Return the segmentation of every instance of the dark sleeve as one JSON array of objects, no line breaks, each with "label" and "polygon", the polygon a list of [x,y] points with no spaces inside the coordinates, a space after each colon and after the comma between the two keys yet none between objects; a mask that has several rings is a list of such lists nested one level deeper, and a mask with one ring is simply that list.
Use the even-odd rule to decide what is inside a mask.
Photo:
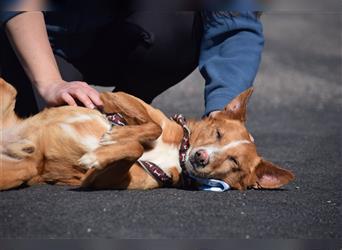
[{"label": "dark sleeve", "polygon": [[204,32],[202,40],[200,59],[199,65],[201,73],[206,80],[205,93],[206,115],[213,111],[222,109],[224,106],[240,93],[252,86],[260,64],[264,41],[263,31],[261,22],[254,12],[241,13],[235,16],[229,15],[212,15],[208,18],[204,18]]},{"label": "dark sleeve", "polygon": [[3,29],[5,25],[9,20],[18,15],[24,12],[14,11],[0,11],[0,28]]}]

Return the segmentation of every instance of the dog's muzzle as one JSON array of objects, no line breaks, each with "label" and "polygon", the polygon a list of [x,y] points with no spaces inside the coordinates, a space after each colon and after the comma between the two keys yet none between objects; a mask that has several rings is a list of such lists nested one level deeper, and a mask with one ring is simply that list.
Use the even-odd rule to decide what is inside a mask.
[{"label": "dog's muzzle", "polygon": [[206,150],[202,149],[201,149],[197,151],[196,151],[189,159],[193,167],[197,168],[200,167],[202,168],[208,165],[210,160],[210,156],[208,152]]}]

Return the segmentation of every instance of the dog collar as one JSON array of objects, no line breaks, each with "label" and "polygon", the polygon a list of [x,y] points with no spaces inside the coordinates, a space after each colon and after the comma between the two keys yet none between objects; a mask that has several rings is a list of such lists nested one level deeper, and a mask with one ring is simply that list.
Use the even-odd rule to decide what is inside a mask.
[{"label": "dog collar", "polygon": [[190,130],[187,125],[186,122],[186,120],[184,116],[180,114],[176,114],[170,119],[172,120],[179,124],[183,129],[183,137],[180,145],[179,152],[179,160],[181,168],[184,173],[187,173],[186,167],[185,166],[186,162],[186,158],[188,151],[190,147]]},{"label": "dog collar", "polygon": [[109,122],[110,122],[112,127],[115,126],[124,126],[128,125],[126,121],[123,116],[119,113],[113,113],[109,114],[105,114],[106,117]]},{"label": "dog collar", "polygon": [[170,177],[159,167],[154,163],[152,162],[139,160],[137,161],[140,165],[140,166],[159,182],[163,187],[171,187],[173,182],[171,177]]}]

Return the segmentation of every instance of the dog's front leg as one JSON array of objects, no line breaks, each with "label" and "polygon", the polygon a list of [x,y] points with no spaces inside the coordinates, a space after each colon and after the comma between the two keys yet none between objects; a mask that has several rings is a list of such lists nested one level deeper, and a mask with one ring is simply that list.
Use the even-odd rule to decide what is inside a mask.
[{"label": "dog's front leg", "polygon": [[123,140],[118,143],[102,146],[91,152],[86,153],[80,158],[78,162],[81,167],[88,169],[94,168],[99,170],[103,169],[108,166],[112,163],[122,160],[133,161],[133,162],[140,158],[144,151],[143,147],[138,141],[130,140]]},{"label": "dog's front leg", "polygon": [[[81,186],[84,187],[90,187],[94,185],[94,182],[98,182],[96,186],[99,188],[104,187],[102,188],[108,187],[108,182],[110,187],[113,180],[107,181],[100,181],[104,178],[104,174],[110,167],[114,167],[113,171],[116,173],[115,176],[117,178],[126,176],[131,166],[143,155],[144,149],[140,143],[136,141],[128,140],[124,140],[119,143],[103,146],[100,147],[94,151],[86,154],[82,156],[79,160],[79,165],[84,168],[89,169],[87,173],[82,181]],[[121,167],[117,168],[115,164],[121,162],[122,162],[125,167],[123,168],[121,163]]]},{"label": "dog's front leg", "polygon": [[162,131],[159,125],[153,122],[149,122],[141,125],[134,125],[122,127],[115,127],[110,131],[103,135],[100,141],[100,145],[109,145],[117,143],[120,143],[120,141],[129,139],[135,141],[137,141],[144,145],[145,144],[155,140],[161,135]]}]

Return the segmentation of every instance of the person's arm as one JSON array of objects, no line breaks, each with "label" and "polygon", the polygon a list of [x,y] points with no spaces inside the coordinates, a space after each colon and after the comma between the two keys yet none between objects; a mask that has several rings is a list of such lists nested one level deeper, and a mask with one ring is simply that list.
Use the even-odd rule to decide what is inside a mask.
[{"label": "person's arm", "polygon": [[15,15],[4,23],[7,34],[18,57],[22,65],[32,84],[36,86],[39,92],[49,105],[53,106],[65,104],[76,105],[76,100],[82,102],[86,107],[91,108],[102,105],[98,92],[83,82],[72,82],[73,84],[64,81],[61,76],[48,39],[43,13],[36,10],[36,12],[25,12]]},{"label": "person's arm", "polygon": [[210,16],[204,17],[204,32],[202,42],[200,58],[200,71],[206,81],[205,92],[205,115],[208,115],[215,111],[220,110],[235,97],[242,92],[252,86],[258,70],[261,60],[261,55],[263,50],[264,40],[263,31],[261,22],[254,12],[241,12],[237,15],[231,16],[223,14],[207,14]]}]

